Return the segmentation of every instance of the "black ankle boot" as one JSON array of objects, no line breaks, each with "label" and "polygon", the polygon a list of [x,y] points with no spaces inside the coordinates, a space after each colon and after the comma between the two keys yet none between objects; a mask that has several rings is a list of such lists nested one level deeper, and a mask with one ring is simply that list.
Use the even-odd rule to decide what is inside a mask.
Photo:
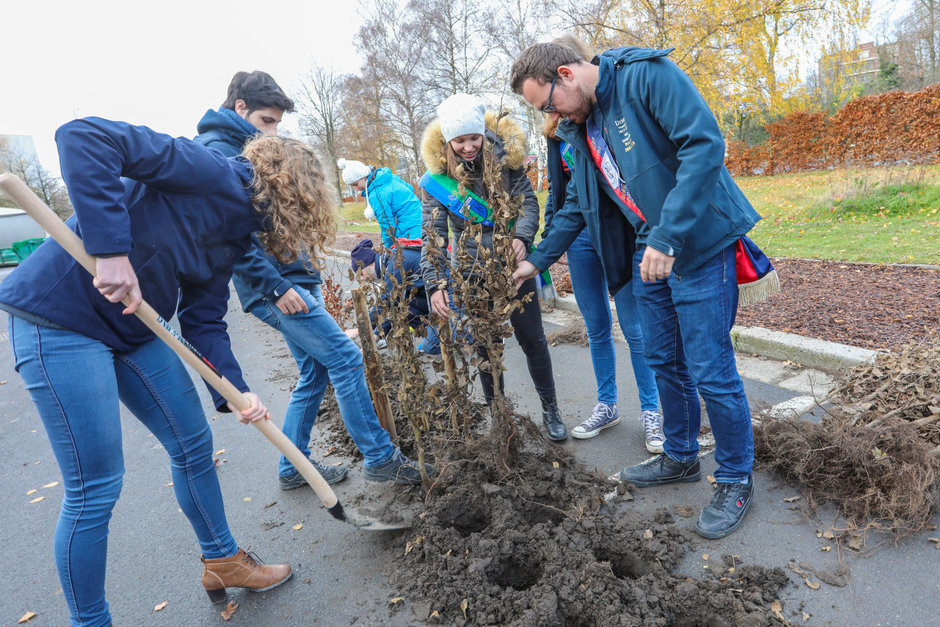
[{"label": "black ankle boot", "polygon": [[542,419],[548,435],[549,439],[555,441],[561,441],[566,439],[568,435],[566,427],[561,420],[558,406],[555,398],[545,398],[541,398],[542,406]]}]

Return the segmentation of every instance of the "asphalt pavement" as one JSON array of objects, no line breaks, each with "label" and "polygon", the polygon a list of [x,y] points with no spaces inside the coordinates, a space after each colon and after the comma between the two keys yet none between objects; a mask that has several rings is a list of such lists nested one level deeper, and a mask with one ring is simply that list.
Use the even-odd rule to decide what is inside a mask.
[{"label": "asphalt pavement", "polygon": [[[258,625],[403,625],[419,623],[409,598],[395,614],[388,614],[388,600],[399,595],[389,584],[385,570],[408,538],[408,532],[368,533],[330,518],[309,488],[280,492],[276,479],[277,451],[259,433],[227,416],[209,412],[229,522],[240,545],[269,562],[287,561],[295,568],[293,580],[265,594],[238,592],[231,596],[239,605],[230,623]],[[757,494],[745,524],[725,540],[697,542],[680,568],[690,576],[698,576],[718,555],[733,554],[743,563],[785,568],[791,560],[816,570],[836,571],[844,563],[849,575],[846,587],[823,584],[815,590],[789,570],[792,585],[782,591],[783,616],[794,625],[940,625],[940,553],[929,539],[937,530],[877,546],[874,537],[861,553],[842,551],[818,535],[832,526],[835,512],[825,510],[811,519],[798,511],[799,502],[788,502],[799,490],[759,471],[754,475]],[[123,436],[126,473],[122,495],[110,525],[107,591],[116,624],[153,625],[220,625],[225,622],[201,589],[199,551],[190,528],[174,500],[167,457],[153,436],[125,411]],[[52,537],[62,494],[61,478],[39,418],[13,366],[4,316],[0,316],[0,514],[0,625],[14,625],[26,612],[35,612],[34,625],[66,625],[68,615],[52,559]],[[238,309],[234,295],[227,318],[235,350],[249,383],[270,408],[278,423],[287,405],[295,364],[279,334]],[[568,440],[564,445],[587,464],[608,475],[647,458],[638,421],[639,406],[625,343],[617,342],[617,374],[622,424],[589,441]],[[738,363],[752,407],[806,413],[829,384],[828,375],[776,360],[741,354]],[[596,399],[588,348],[560,343],[551,349],[560,406],[569,429],[587,417]],[[647,511],[690,506],[697,512],[710,498],[710,487],[704,482],[640,490],[632,506]],[[519,410],[538,419],[539,405],[517,343],[507,340],[507,389]],[[398,488],[364,483],[359,463],[351,464],[350,479],[335,488],[342,503],[368,491],[394,492]],[[546,332],[559,328],[575,313],[559,310],[545,315]],[[715,471],[714,458],[706,452],[702,460],[706,475]],[[677,517],[677,525],[691,531],[695,518]],[[315,450],[324,450],[324,441],[314,428]],[[207,391],[199,384],[206,409],[212,411]]]}]

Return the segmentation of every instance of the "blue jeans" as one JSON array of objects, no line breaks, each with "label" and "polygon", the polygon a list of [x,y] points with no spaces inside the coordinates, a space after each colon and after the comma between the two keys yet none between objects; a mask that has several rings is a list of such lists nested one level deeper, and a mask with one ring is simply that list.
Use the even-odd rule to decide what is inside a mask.
[{"label": "blue jeans", "polygon": [[231,557],[239,550],[227,524],[213,458],[212,435],[193,382],[179,358],[158,338],[130,352],[118,353],[99,341],[71,331],[37,326],[20,318],[10,316],[9,331],[16,369],[20,373],[42,420],[62,474],[65,494],[53,539],[57,569],[73,625],[108,625],[111,621],[104,588],[109,519],[121,491],[124,468],[118,399],[156,436],[170,455],[173,485],[177,501],[193,527],[205,558]]},{"label": "blue jeans", "polygon": [[[750,413],[742,382],[737,371],[729,332],[734,324],[738,300],[734,247],[730,246],[694,271],[680,276],[673,272],[664,280],[645,284],[638,278],[633,283],[646,345],[647,361],[656,374],[664,415],[665,453],[678,461],[693,461],[697,456],[701,414],[696,388],[704,400],[716,444],[715,457],[718,467],[714,476],[720,482],[736,482],[751,476],[754,448]],[[634,258],[635,268],[639,265],[646,247],[638,246]]]},{"label": "blue jeans", "polygon": [[[365,379],[362,355],[354,342],[348,338],[326,309],[319,285],[309,291],[296,285],[292,288],[302,297],[309,309],[308,313],[285,314],[271,301],[263,299],[250,306],[249,313],[281,332],[300,370],[299,379],[291,395],[281,431],[306,455],[310,455],[309,440],[328,381],[332,382],[340,412],[348,432],[364,458],[364,467],[376,467],[391,458],[395,451],[388,434],[381,426],[375,413]],[[277,470],[282,476],[294,473],[297,469],[282,455]]]},{"label": "blue jeans", "polygon": [[[597,401],[606,404],[615,404],[618,399],[616,380],[616,359],[611,330],[612,320],[608,294],[608,286],[601,261],[585,228],[566,252],[573,291],[586,326],[597,389]],[[631,282],[620,290],[614,298],[619,324],[629,347],[631,362],[638,389],[641,409],[653,411],[658,409],[658,393],[655,378],[644,357],[644,342]]]}]

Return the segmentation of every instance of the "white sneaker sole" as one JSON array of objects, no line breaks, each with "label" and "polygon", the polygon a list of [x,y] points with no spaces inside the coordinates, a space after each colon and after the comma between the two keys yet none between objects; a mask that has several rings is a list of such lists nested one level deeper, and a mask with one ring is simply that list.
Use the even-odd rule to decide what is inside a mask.
[{"label": "white sneaker sole", "polygon": [[658,445],[649,443],[650,442],[645,442],[645,447],[648,452],[656,454],[663,453],[664,451],[663,444]]},{"label": "white sneaker sole", "polygon": [[620,416],[618,418],[592,431],[578,431],[580,425],[571,430],[571,436],[576,439],[589,439],[595,437],[603,430],[616,425],[621,421]]}]

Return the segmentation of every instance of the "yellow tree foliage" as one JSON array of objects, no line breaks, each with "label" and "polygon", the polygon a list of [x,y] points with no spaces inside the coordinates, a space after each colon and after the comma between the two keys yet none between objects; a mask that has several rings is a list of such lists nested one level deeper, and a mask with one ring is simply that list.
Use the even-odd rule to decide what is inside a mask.
[{"label": "yellow tree foliage", "polygon": [[716,114],[748,115],[760,111],[771,114],[786,113],[805,100],[798,62],[806,52],[827,45],[843,49],[869,17],[871,0],[598,0],[587,4],[573,0],[565,12],[576,33],[597,50],[629,45],[657,48],[676,48],[670,57],[689,74]]}]

